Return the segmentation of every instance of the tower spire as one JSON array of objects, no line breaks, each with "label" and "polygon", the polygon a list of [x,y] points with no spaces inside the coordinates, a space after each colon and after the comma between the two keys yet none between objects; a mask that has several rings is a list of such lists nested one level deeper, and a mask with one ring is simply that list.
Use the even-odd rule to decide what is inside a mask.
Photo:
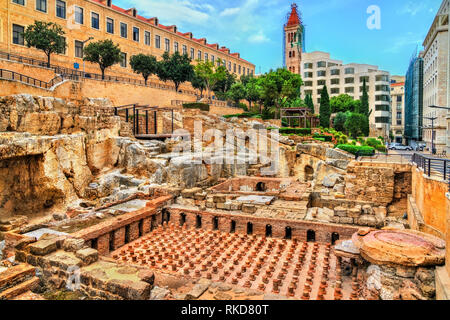
[{"label": "tower spire", "polygon": [[291,6],[291,12],[286,25],[288,27],[297,26],[301,24],[300,17],[297,10],[298,7],[296,3],[293,3]]}]

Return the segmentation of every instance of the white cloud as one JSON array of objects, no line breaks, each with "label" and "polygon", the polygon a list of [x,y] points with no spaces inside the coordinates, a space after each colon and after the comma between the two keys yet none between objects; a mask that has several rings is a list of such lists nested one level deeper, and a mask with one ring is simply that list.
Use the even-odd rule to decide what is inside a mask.
[{"label": "white cloud", "polygon": [[220,16],[224,17],[225,16],[231,16],[236,14],[240,12],[240,8],[227,8],[221,12],[220,15]]},{"label": "white cloud", "polygon": [[262,43],[269,42],[270,40],[264,33],[261,29],[259,32],[251,35],[250,36],[248,39],[249,42],[254,43]]},{"label": "white cloud", "polygon": [[401,9],[399,9],[399,13],[402,14],[406,14],[411,16],[415,16],[418,14],[425,12],[434,12],[434,9],[427,4],[426,2],[416,3],[410,1],[406,3],[405,3]]},{"label": "white cloud", "polygon": [[202,25],[208,22],[214,11],[214,7],[208,4],[196,4],[188,0],[167,0],[163,1],[133,0],[128,1],[139,10],[139,14],[148,17],[158,17],[163,24],[175,24],[182,27],[185,25],[190,25],[194,24],[198,25]]}]

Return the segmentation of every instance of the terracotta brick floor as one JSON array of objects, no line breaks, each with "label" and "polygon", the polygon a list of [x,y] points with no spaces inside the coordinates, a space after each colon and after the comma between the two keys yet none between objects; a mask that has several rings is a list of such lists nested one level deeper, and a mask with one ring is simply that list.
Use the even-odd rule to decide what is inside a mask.
[{"label": "terracotta brick floor", "polygon": [[145,266],[164,272],[192,278],[205,278],[267,293],[276,293],[284,296],[310,300],[356,299],[358,288],[356,279],[349,277],[341,277],[336,257],[332,253],[330,244],[309,243],[296,241],[226,233],[218,231],[207,231],[199,229],[186,229],[171,225],[164,227],[160,227],[149,234],[111,253],[113,258],[124,263]]}]

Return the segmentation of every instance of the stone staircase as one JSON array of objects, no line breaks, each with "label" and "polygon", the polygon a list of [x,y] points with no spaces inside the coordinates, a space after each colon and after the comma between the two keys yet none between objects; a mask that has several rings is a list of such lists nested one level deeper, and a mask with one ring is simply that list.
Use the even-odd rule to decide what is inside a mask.
[{"label": "stone staircase", "polygon": [[0,300],[11,300],[21,295],[29,293],[35,288],[39,285],[39,279],[36,275],[34,267],[26,264],[20,264],[8,268],[2,272],[0,272]]}]

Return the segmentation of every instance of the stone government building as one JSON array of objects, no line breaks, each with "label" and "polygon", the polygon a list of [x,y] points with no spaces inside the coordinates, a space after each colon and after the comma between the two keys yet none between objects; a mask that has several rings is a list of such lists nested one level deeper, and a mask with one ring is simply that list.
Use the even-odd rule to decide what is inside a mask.
[{"label": "stone government building", "polygon": [[[210,61],[216,63],[221,59],[229,71],[239,76],[246,75],[253,75],[256,67],[251,63],[241,58],[239,53],[232,53],[229,48],[215,44],[209,44],[205,38],[196,39],[191,32],[181,33],[175,25],[165,26],[159,23],[158,18],[147,18],[139,15],[136,8],[124,9],[114,5],[111,0],[8,0],[4,0],[0,6],[0,51],[19,54],[42,60],[45,56],[41,51],[27,48],[24,44],[24,39],[20,34],[25,28],[36,20],[53,22],[61,25],[66,33],[67,48],[65,54],[52,56],[52,64],[70,68],[74,68],[74,63],[78,63],[81,71],[83,67],[82,53],[83,43],[92,36],[94,41],[110,39],[119,45],[123,53],[123,61],[119,64],[112,67],[107,73],[119,76],[140,76],[133,73],[128,62],[131,56],[140,53],[146,53],[161,57],[163,53],[167,51],[171,53],[177,51],[183,54],[188,54],[191,59],[196,60]],[[85,72],[99,73],[98,66],[86,62],[85,67]]]}]

